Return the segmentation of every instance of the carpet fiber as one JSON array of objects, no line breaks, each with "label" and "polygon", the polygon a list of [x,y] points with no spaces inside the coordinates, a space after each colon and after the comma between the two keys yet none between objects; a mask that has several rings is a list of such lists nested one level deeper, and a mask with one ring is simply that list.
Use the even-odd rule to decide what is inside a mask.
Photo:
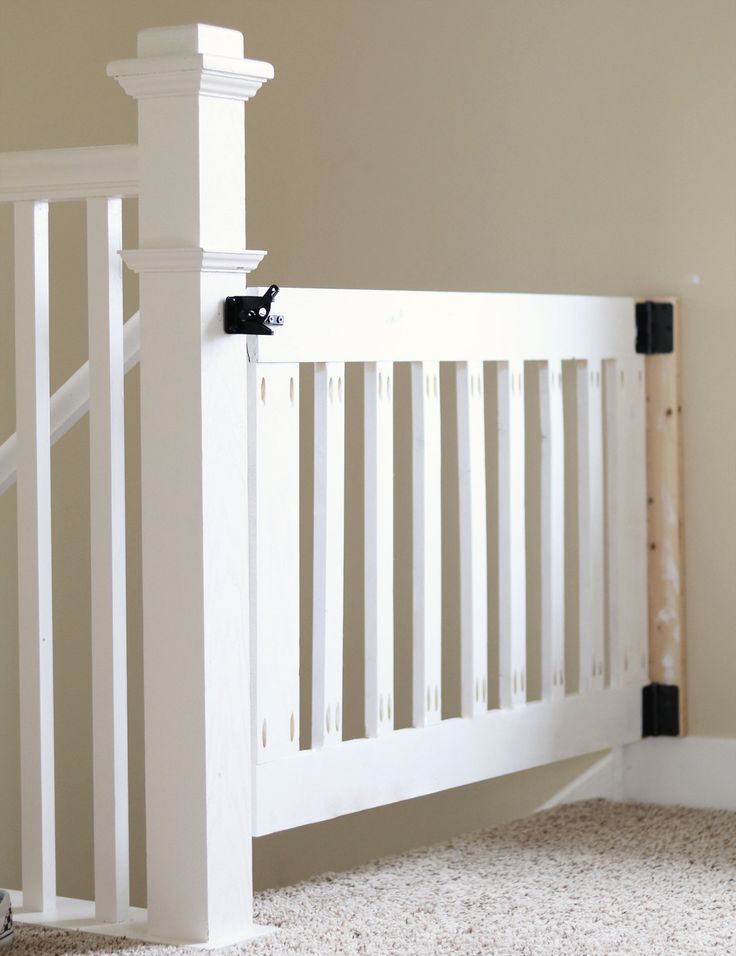
[{"label": "carpet fiber", "polygon": [[[220,952],[253,956],[308,956],[312,954],[372,954],[386,956],[434,953],[542,956],[589,954],[612,956],[675,956],[679,954],[736,954],[736,813],[590,801],[569,805],[484,832],[455,839],[449,843],[387,859],[341,874],[330,874],[294,887],[258,894],[256,901],[257,920],[280,928],[278,934]],[[193,950],[139,944],[54,930],[20,927],[8,956],[80,956],[86,954],[125,956],[173,956]]]}]

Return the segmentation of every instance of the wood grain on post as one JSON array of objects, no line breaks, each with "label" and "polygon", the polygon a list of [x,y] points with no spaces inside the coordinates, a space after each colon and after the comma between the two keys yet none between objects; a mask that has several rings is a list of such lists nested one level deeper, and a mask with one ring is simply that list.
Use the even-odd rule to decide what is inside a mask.
[{"label": "wood grain on post", "polygon": [[651,682],[677,686],[679,690],[679,730],[681,735],[686,733],[686,700],[684,610],[684,572],[682,482],[682,464],[680,374],[680,328],[678,303],[669,299],[674,306],[674,352],[667,354],[648,355],[646,361],[647,420],[648,563],[649,589],[649,669]]}]

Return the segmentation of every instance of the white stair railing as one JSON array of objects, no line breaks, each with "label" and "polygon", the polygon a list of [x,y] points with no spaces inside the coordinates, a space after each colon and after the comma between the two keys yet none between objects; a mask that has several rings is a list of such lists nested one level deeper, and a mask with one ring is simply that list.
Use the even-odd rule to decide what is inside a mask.
[{"label": "white stair railing", "polygon": [[[90,362],[67,382],[54,401],[54,431],[57,438],[90,408],[90,471],[92,579],[92,655],[95,870],[95,895],[99,920],[116,921],[127,919],[129,906],[125,569],[125,484],[123,414],[124,339],[122,315],[122,267],[118,254],[122,233],[122,204],[120,196],[101,196],[99,181],[93,185],[93,198],[86,197],[78,176],[73,184],[67,182],[63,198],[86,198],[88,219],[88,294]],[[2,448],[2,489],[17,481],[17,517],[21,820],[21,850],[24,908],[53,913],[57,904],[55,819],[53,618],[52,611],[51,489],[52,404],[49,393],[49,204],[45,199],[24,198],[14,200],[16,368],[16,433]],[[12,166],[3,156],[1,166]],[[12,194],[12,182],[3,195]],[[42,196],[54,192],[44,187]]]},{"label": "white stair railing", "polygon": [[[53,923],[61,919],[56,888],[50,446],[89,410],[90,419],[95,906],[83,912],[88,925],[125,923],[127,934],[224,945],[251,935],[251,754],[249,697],[245,338],[222,336],[222,300],[245,288],[245,276],[264,255],[245,250],[244,104],[274,72],[270,64],[244,59],[241,33],[198,24],[142,31],[136,59],[111,63],[107,71],[140,103],[138,145],[0,155],[0,200],[15,206],[17,432],[0,447],[0,494],[17,482],[23,892],[19,917]],[[148,913],[134,930],[129,918],[123,406],[123,375],[141,357],[143,599]],[[49,202],[86,200],[90,360],[49,397]],[[139,199],[139,248],[123,253],[127,264],[140,278],[141,316],[122,323],[121,199]]]},{"label": "white stair railing", "polygon": [[[119,922],[129,915],[129,881],[127,762],[127,699],[125,597],[123,375],[139,358],[138,316],[122,327],[122,269],[119,256],[122,232],[122,198],[137,194],[136,148],[127,146],[0,155],[0,200],[14,204],[16,370],[16,432],[0,448],[0,494],[17,482],[19,691],[20,716],[21,850],[24,910],[50,914],[57,908],[56,876],[51,509],[50,446],[89,410],[90,416],[90,468],[92,576],[92,654],[95,869],[96,918]],[[70,200],[87,201],[89,360],[50,398],[49,386],[49,203]]]},{"label": "white stair railing", "polygon": [[42,201],[51,202],[97,198],[136,198],[138,194],[138,157],[136,144],[107,146],[71,148],[0,153],[0,202]]},{"label": "white stair railing", "polygon": [[[50,398],[50,442],[52,446],[72,428],[89,411],[90,395],[90,368],[88,360],[69,377]],[[123,367],[125,374],[138,364],[140,357],[140,315],[137,311],[123,326]],[[17,434],[13,433],[0,447],[0,496],[15,484],[17,475],[16,446]]]}]

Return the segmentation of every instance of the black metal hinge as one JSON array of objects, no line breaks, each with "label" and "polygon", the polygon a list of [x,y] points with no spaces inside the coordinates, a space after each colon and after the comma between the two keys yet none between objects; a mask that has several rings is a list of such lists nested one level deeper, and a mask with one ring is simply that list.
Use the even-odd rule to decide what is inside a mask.
[{"label": "black metal hinge", "polygon": [[679,686],[651,683],[643,688],[642,711],[643,719],[642,736],[679,736]]},{"label": "black metal hinge", "polygon": [[642,354],[665,354],[674,352],[674,308],[672,303],[647,301],[636,304],[636,352]]},{"label": "black metal hinge", "polygon": [[285,318],[281,315],[272,315],[270,310],[273,302],[279,291],[279,287],[272,284],[262,296],[230,296],[225,299],[224,308],[224,329],[227,334],[273,335],[273,326],[282,326]]}]

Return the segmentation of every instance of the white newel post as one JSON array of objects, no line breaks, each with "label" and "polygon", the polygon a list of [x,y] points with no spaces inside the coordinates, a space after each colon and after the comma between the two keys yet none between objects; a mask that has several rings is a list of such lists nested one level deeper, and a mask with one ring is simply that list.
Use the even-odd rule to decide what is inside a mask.
[{"label": "white newel post", "polygon": [[195,25],[144,30],[138,36],[138,59],[111,63],[107,70],[139,104],[140,249],[123,253],[127,266],[140,273],[143,571],[148,917],[151,936],[227,944],[251,935],[251,779],[247,553],[248,545],[246,455],[246,340],[223,333],[222,302],[227,295],[243,293],[246,275],[264,254],[245,251],[244,104],[274,72],[269,64],[243,59],[243,36],[236,31]]}]

